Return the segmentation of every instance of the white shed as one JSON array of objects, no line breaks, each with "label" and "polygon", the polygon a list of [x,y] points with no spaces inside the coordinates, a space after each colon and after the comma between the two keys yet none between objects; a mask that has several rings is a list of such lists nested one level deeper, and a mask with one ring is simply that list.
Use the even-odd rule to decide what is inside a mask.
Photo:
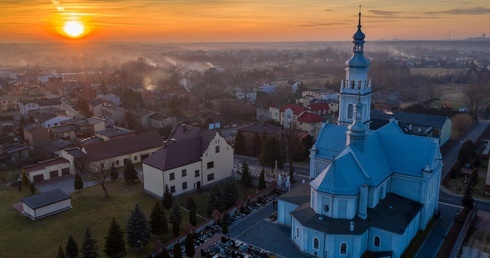
[{"label": "white shed", "polygon": [[55,189],[53,190],[36,195],[24,198],[21,200],[23,205],[23,214],[29,217],[33,220],[39,219],[47,216],[67,210],[72,208],[71,203],[71,197],[60,189]]}]

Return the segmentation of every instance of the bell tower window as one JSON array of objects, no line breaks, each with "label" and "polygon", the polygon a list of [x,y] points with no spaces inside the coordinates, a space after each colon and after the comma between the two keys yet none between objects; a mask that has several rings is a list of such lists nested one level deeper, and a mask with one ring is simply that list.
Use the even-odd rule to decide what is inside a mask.
[{"label": "bell tower window", "polygon": [[347,111],[347,118],[349,119],[353,119],[353,104],[348,104]]}]

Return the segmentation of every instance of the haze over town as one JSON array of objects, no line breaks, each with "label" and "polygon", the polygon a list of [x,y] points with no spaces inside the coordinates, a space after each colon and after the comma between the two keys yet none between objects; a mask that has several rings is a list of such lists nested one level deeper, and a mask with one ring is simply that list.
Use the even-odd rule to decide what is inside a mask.
[{"label": "haze over town", "polygon": [[[87,245],[89,227],[102,255],[166,257],[164,250],[181,253],[211,258],[217,251],[236,258],[246,253],[255,257],[370,257],[374,255],[396,257],[446,257],[449,252],[461,252],[468,256],[489,252],[490,229],[470,225],[474,216],[488,222],[490,183],[487,164],[490,148],[490,39],[484,34],[490,22],[489,1],[372,1],[361,4],[354,1],[291,0],[287,1],[200,1],[194,0],[176,1],[92,1],[59,0],[29,2],[0,0],[0,34],[5,36],[0,39],[0,215],[1,219],[0,256],[50,257],[72,252],[77,243],[84,255],[98,249]],[[26,247],[24,239],[27,235],[36,240]],[[150,222],[133,218],[146,214]]]}]

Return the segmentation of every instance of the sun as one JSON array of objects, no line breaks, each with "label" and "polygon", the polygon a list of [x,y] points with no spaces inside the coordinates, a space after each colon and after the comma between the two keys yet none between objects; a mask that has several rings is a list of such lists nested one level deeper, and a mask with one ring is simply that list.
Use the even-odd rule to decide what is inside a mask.
[{"label": "sun", "polygon": [[63,31],[69,36],[73,38],[77,38],[81,36],[85,31],[85,26],[79,21],[67,21],[64,25],[63,27]]}]

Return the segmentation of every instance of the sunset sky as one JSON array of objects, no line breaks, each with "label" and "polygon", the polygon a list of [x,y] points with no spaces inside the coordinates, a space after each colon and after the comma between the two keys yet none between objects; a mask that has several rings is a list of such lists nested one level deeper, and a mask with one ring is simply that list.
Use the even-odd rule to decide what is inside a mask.
[{"label": "sunset sky", "polygon": [[486,32],[490,38],[490,0],[453,1],[449,0],[373,0],[369,1],[349,0],[212,0],[208,1],[190,0],[93,0],[89,1],[63,0],[32,1],[9,0],[0,0],[0,42],[45,42],[60,41],[67,38],[62,26],[68,21],[78,21],[86,28],[80,40],[90,41],[153,42],[226,42],[343,41],[349,40],[356,29],[358,6],[362,3],[363,28],[368,40],[417,39],[435,40],[448,39],[461,39],[480,36]]}]

